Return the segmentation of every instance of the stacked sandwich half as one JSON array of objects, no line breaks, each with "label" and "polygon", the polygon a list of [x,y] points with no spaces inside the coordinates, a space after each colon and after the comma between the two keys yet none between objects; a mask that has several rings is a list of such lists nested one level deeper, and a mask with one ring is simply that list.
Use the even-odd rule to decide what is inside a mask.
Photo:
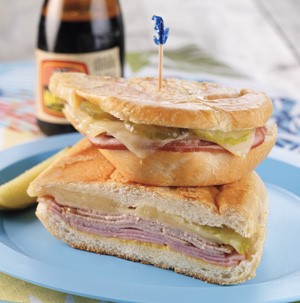
[{"label": "stacked sandwich half", "polygon": [[272,113],[272,102],[265,94],[245,89],[239,91],[211,83],[201,83],[175,79],[164,79],[162,89],[157,91],[157,79],[151,78],[122,79],[118,78],[90,76],[78,73],[59,73],[52,76],[50,86],[51,92],[65,101],[64,114],[73,126],[86,137],[76,144],[65,157],[54,164],[37,178],[29,187],[29,194],[38,197],[37,215],[51,234],[76,248],[120,257],[165,268],[209,282],[221,284],[236,284],[253,277],[260,261],[265,240],[268,205],[266,191],[263,183],[253,170],[268,154],[276,141],[276,126],[269,121]]}]

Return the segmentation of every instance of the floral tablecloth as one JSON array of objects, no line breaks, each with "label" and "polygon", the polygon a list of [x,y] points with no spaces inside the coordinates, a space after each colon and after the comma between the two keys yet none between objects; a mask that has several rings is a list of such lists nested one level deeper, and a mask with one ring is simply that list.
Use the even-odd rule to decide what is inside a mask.
[{"label": "floral tablecloth", "polygon": [[[216,81],[239,87],[246,86],[264,89],[272,97],[274,105],[274,113],[273,118],[278,124],[279,132],[277,146],[295,153],[300,153],[300,101],[284,94],[254,82],[219,62],[212,59],[194,46],[188,46],[181,49],[165,52],[164,78],[173,76],[203,81]],[[35,65],[33,60],[0,64],[0,150],[28,141],[43,137],[36,124],[34,113],[35,83]],[[37,303],[60,302],[77,303],[102,302],[92,299],[84,298],[47,289],[23,281],[9,276],[0,272],[0,300],[16,302]],[[131,53],[127,55],[126,76],[137,75],[141,76],[148,75],[156,76],[156,52],[150,51],[141,53]]]}]

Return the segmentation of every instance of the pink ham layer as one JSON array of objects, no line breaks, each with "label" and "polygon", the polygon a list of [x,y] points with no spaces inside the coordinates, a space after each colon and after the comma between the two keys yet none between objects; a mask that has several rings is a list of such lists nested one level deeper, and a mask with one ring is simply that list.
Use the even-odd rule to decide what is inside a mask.
[{"label": "pink ham layer", "polygon": [[153,220],[143,219],[131,214],[116,214],[102,213],[75,208],[64,207],[55,202],[53,198],[49,198],[48,210],[55,213],[61,217],[65,222],[78,230],[93,234],[97,234],[106,237],[110,237],[137,241],[169,246],[173,250],[182,254],[212,263],[217,265],[226,266],[234,266],[238,265],[240,261],[245,259],[245,255],[242,255],[236,252],[235,249],[228,245],[222,245],[210,242],[194,234],[172,227],[166,225]]},{"label": "pink ham layer", "polygon": [[[221,146],[215,143],[195,138],[191,139],[183,139],[173,140],[161,146],[160,144],[153,144],[152,149],[159,151],[184,152],[198,152],[202,151],[221,152],[227,152],[227,150]],[[116,150],[125,150],[127,149],[125,145],[115,138],[107,134],[101,134],[95,137],[88,137],[88,138],[92,144],[101,149]],[[258,146],[263,143],[265,138],[266,128],[261,127],[256,129],[255,137],[253,142],[251,148],[254,148]]]}]

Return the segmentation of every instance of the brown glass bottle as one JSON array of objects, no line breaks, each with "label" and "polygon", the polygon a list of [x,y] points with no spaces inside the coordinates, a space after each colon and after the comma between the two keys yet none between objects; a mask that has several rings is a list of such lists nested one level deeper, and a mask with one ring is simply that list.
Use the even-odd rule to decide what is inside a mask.
[{"label": "brown glass bottle", "polygon": [[53,72],[61,71],[82,72],[101,75],[123,76],[124,58],[124,35],[122,15],[118,0],[45,0],[42,8],[38,31],[38,38],[36,54],[37,68],[37,92],[36,96],[37,114],[37,121],[40,128],[45,135],[51,135],[75,131],[73,127],[67,122],[62,113],[63,101],[55,97],[49,92],[48,87],[49,78]]}]

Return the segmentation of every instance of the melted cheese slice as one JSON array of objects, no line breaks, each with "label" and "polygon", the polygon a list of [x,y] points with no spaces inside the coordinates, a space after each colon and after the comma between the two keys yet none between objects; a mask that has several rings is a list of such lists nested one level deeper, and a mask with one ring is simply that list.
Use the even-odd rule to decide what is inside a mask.
[{"label": "melted cheese slice", "polygon": [[96,119],[87,113],[81,110],[79,105],[75,106],[66,105],[64,109],[64,113],[69,121],[73,121],[77,129],[88,137],[95,137],[100,134],[105,133],[109,134],[126,146],[126,148],[140,158],[144,158],[154,152],[153,145],[160,147],[172,141],[188,138],[197,138],[216,143],[235,155],[244,157],[250,150],[255,138],[255,129],[251,130],[246,130],[227,132],[204,130],[191,130],[178,136],[175,138],[160,139],[150,138],[142,134],[130,131],[130,128],[126,127],[124,121],[113,119]]},{"label": "melted cheese slice", "polygon": [[245,157],[250,150],[255,138],[256,129],[250,129],[248,130],[243,130],[226,132],[226,133],[218,131],[202,130],[194,130],[197,136],[201,139],[213,142],[223,147],[230,152],[237,156]]},{"label": "melted cheese slice", "polygon": [[[187,220],[181,216],[176,215],[159,210],[155,207],[144,205],[133,207],[127,207],[118,203],[114,200],[85,193],[85,194],[80,193],[57,188],[55,191],[55,198],[58,203],[67,207],[74,208],[81,208],[86,209],[92,212],[96,212],[114,214],[129,214],[137,216],[140,218],[151,220],[179,229],[188,233],[192,233],[212,242],[219,244],[228,244],[235,248],[235,250],[241,254],[245,254],[251,247],[251,239],[243,237],[232,229],[225,227],[220,227],[201,225]],[[83,206],[82,201],[85,201]]]},{"label": "melted cheese slice", "polygon": [[155,151],[152,149],[154,143],[157,147],[162,146],[172,141],[179,139],[183,139],[186,135],[180,136],[175,139],[173,138],[163,139],[165,140],[157,139],[157,140],[148,138],[132,132],[124,126],[124,122],[120,121],[101,120],[97,120],[93,118],[78,108],[71,108],[67,105],[64,110],[64,114],[65,114],[69,121],[74,121],[76,124],[76,128],[87,136],[90,137],[95,137],[100,134],[104,133],[108,133],[121,142],[125,145],[127,149],[139,157],[144,158]]}]

